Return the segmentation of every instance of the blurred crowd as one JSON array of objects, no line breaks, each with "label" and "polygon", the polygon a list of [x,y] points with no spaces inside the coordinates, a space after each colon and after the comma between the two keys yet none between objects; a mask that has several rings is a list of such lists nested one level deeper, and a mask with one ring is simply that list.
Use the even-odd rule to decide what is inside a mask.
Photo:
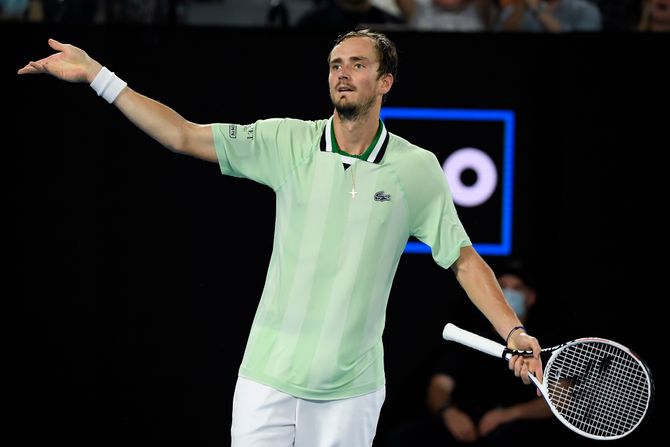
[{"label": "blurred crowd", "polygon": [[86,24],[102,24],[111,23],[205,25],[314,28],[346,30],[361,25],[373,25],[378,29],[456,32],[507,31],[537,32],[602,31],[670,31],[670,0],[198,0],[0,0],[0,20],[5,21]]}]

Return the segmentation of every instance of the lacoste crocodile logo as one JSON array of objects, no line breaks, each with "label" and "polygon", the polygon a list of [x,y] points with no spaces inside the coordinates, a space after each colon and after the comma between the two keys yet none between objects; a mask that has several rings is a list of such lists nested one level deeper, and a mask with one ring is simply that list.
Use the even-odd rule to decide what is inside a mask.
[{"label": "lacoste crocodile logo", "polygon": [[391,201],[391,195],[386,193],[383,191],[379,191],[374,194],[374,199],[375,201],[384,202]]}]

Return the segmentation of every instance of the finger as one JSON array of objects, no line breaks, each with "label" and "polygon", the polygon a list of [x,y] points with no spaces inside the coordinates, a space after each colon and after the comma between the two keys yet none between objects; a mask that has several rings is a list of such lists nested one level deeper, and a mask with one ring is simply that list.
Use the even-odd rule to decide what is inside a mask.
[{"label": "finger", "polygon": [[542,361],[540,356],[541,352],[541,348],[537,339],[533,339],[532,346],[533,355],[532,364],[532,369],[533,373],[540,383],[543,383],[543,374]]},{"label": "finger", "polygon": [[19,75],[26,74],[34,74],[39,73],[29,64],[26,65],[26,66],[18,70],[17,74],[21,74]]},{"label": "finger", "polygon": [[34,62],[33,61],[29,62],[30,67],[34,69],[38,73],[43,73],[47,72],[46,68],[45,68],[44,64],[38,62]]},{"label": "finger", "polygon": [[533,374],[539,381],[541,384],[543,380],[542,362],[540,361],[533,358],[534,359],[527,359],[529,360],[527,364],[529,374]]},{"label": "finger", "polygon": [[515,355],[513,356],[512,356],[508,362],[508,366],[510,370],[514,370],[514,366],[519,356]]},{"label": "finger", "polygon": [[533,357],[539,361],[540,360],[541,348],[537,339],[533,338],[532,346],[533,356]]},{"label": "finger", "polygon": [[538,360],[536,369],[535,370],[535,374],[538,379],[541,382],[539,383],[543,383],[543,369],[542,362]]},{"label": "finger", "polygon": [[530,374],[531,374],[526,363],[524,363],[521,368],[520,376],[524,384],[528,385],[531,382],[528,376]]},{"label": "finger", "polygon": [[524,358],[521,356],[519,356],[516,361],[514,367],[514,373],[516,377],[522,377],[523,368],[525,364]]},{"label": "finger", "polygon": [[531,379],[530,377],[531,375],[537,378],[538,376],[538,371],[540,368],[538,362],[533,359],[529,360],[526,364],[526,368],[528,372],[528,374],[522,377],[526,377],[529,381],[524,381],[524,383],[529,384],[531,383]]},{"label": "finger", "polygon": [[47,40],[50,47],[58,51],[63,51],[64,49],[64,44],[63,44],[59,42],[54,39],[51,38]]}]

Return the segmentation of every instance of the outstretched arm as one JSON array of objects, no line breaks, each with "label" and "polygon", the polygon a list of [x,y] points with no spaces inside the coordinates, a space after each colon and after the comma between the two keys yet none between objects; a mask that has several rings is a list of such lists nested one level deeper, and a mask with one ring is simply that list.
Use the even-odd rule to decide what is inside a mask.
[{"label": "outstretched arm", "polygon": [[[115,99],[113,103],[126,117],[143,131],[167,148],[175,152],[187,154],[207,161],[218,162],[210,125],[201,125],[189,122],[171,108],[138,93],[126,86]],[[83,50],[73,45],[61,43],[53,39],[49,39],[48,44],[58,52],[37,61],[32,61],[18,71],[18,75],[45,73],[69,82],[91,83],[102,70],[102,65],[92,58]]]},{"label": "outstretched arm", "polygon": [[452,267],[457,279],[471,300],[492,324],[503,339],[509,336],[508,347],[523,350],[532,350],[535,356],[531,358],[525,358],[521,356],[513,356],[509,363],[509,367],[514,370],[515,375],[522,378],[525,384],[531,383],[527,376],[529,371],[533,372],[540,381],[542,380],[542,365],[540,359],[540,346],[537,340],[521,330],[511,331],[515,327],[522,326],[517,316],[507,303],[493,271],[472,247],[468,246],[461,249],[459,258]]},{"label": "outstretched arm", "polygon": [[544,398],[537,397],[529,401],[520,403],[509,407],[500,407],[490,410],[482,416],[479,422],[479,430],[481,435],[485,436],[500,426],[518,420],[530,420],[551,418],[552,414],[550,409]]}]

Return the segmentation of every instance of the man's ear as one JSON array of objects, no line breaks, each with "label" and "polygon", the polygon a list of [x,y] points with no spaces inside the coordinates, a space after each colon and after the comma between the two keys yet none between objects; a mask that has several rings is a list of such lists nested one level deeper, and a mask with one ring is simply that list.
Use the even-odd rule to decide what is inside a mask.
[{"label": "man's ear", "polygon": [[392,74],[388,73],[384,74],[380,79],[382,82],[381,89],[381,93],[383,94],[387,94],[390,90],[394,82],[394,78]]}]

